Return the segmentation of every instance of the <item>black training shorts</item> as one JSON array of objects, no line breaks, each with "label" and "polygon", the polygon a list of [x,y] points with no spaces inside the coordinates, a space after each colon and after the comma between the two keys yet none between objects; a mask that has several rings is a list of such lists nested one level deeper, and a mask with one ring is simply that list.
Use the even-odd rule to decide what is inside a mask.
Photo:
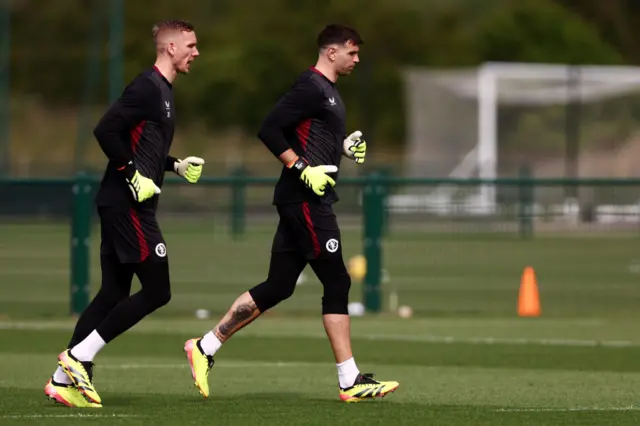
[{"label": "black training shorts", "polygon": [[149,259],[153,261],[167,261],[167,251],[165,242],[154,212],[150,210],[138,210],[131,208],[109,207],[98,207],[101,226],[101,246],[100,251],[101,255],[116,254],[121,263],[139,263]]},{"label": "black training shorts", "polygon": [[304,203],[278,205],[277,209],[280,217],[278,227],[273,241],[272,252],[290,252],[295,251],[300,253],[308,260],[341,256],[341,236],[336,217],[330,204],[316,203]]}]

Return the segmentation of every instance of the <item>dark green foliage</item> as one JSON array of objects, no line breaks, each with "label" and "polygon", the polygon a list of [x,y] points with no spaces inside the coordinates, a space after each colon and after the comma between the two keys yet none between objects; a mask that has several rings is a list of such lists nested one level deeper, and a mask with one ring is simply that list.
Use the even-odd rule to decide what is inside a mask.
[{"label": "dark green foliage", "polygon": [[[521,1],[494,0],[481,2],[389,0],[358,1],[220,0],[213,2],[203,0],[188,3],[160,0],[150,9],[147,2],[127,2],[125,14],[124,55],[124,79],[128,82],[139,70],[153,63],[154,55],[150,31],[153,22],[169,18],[191,19],[196,25],[202,56],[194,65],[190,76],[176,82],[181,123],[193,120],[201,121],[214,129],[241,128],[253,135],[267,111],[300,71],[313,64],[316,58],[315,36],[327,22],[339,22],[355,26],[365,38],[361,59],[371,67],[370,79],[359,68],[353,76],[339,82],[349,109],[349,126],[361,126],[367,119],[365,113],[374,117],[369,136],[388,143],[402,143],[405,125],[401,71],[404,65],[460,66],[478,64],[486,60],[597,63],[619,63],[625,61],[622,37],[599,31],[600,23],[593,24],[570,10],[581,2],[543,0]],[[96,101],[101,105],[107,103],[108,23],[108,0],[78,2],[69,0],[41,2],[13,1],[12,56],[12,89],[14,95],[34,94],[53,107],[80,104],[89,49],[100,49],[102,53],[102,73]],[[103,25],[91,26],[92,3],[102,12]],[[89,45],[92,31],[102,32],[102,40],[98,46]]]}]

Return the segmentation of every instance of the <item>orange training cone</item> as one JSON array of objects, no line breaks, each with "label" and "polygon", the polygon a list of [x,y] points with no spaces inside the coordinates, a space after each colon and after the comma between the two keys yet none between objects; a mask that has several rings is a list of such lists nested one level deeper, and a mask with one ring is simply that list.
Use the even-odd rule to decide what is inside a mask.
[{"label": "orange training cone", "polygon": [[539,294],[537,283],[534,270],[532,267],[528,266],[524,270],[522,275],[518,301],[518,315],[522,317],[536,317],[541,314],[541,310]]}]

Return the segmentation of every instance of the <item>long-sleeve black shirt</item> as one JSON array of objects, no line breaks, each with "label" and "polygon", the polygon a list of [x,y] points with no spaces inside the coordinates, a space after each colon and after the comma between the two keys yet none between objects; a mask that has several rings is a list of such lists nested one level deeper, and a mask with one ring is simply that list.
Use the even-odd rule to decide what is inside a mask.
[{"label": "long-sleeve black shirt", "polygon": [[[258,136],[272,153],[277,157],[290,148],[306,160],[311,166],[324,165],[334,165],[339,167],[343,151],[343,142],[346,136],[346,112],[344,104],[334,84],[313,67],[300,75],[289,90],[278,102],[265,119],[259,132]],[[284,167],[274,192],[273,204],[282,204],[308,202],[332,203],[338,201],[338,197],[334,189],[328,186],[323,197],[319,197],[300,180],[298,171]],[[337,173],[331,176],[337,181]]]},{"label": "long-sleeve black shirt", "polygon": [[136,169],[144,176],[152,179],[158,187],[162,186],[165,171],[173,170],[175,159],[169,155],[174,133],[174,103],[172,86],[154,66],[136,76],[125,89],[121,96],[108,110],[94,129],[94,134],[101,148],[109,160],[96,198],[96,205],[104,206],[132,207],[138,209],[157,209],[158,195],[141,203],[135,202],[129,189],[121,169],[131,161]]}]

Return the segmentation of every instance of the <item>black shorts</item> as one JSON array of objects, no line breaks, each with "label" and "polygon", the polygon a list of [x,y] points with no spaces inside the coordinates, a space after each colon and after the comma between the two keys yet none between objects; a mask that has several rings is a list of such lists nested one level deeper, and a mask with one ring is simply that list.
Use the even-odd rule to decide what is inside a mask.
[{"label": "black shorts", "polygon": [[280,217],[278,227],[273,241],[272,252],[299,252],[308,260],[323,258],[329,258],[342,255],[341,236],[336,217],[330,204],[308,203],[278,205],[277,209]]},{"label": "black shorts", "polygon": [[166,245],[154,212],[150,211],[110,207],[98,207],[101,226],[101,246],[100,251],[101,255],[116,254],[121,263],[139,263],[149,259],[153,261],[167,261]]}]

